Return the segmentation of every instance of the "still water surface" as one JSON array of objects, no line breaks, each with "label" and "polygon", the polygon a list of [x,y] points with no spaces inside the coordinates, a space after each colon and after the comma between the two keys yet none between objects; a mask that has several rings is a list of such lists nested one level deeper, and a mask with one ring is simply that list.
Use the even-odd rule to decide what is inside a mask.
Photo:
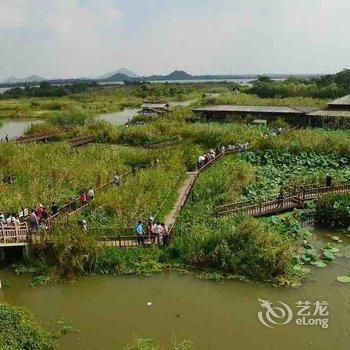
[{"label": "still water surface", "polygon": [[42,122],[41,120],[31,119],[4,119],[0,120],[0,140],[5,138],[7,134],[10,138],[14,138],[22,135],[27,128],[33,123],[38,123]]},{"label": "still water surface", "polygon": [[[157,338],[164,347],[168,345],[172,335],[176,334],[178,338],[193,339],[196,344],[196,349],[213,350],[239,349],[260,350],[330,349],[339,350],[349,349],[350,339],[350,286],[336,282],[336,276],[350,273],[350,251],[347,239],[344,245],[339,246],[343,255],[324,269],[313,268],[312,274],[307,283],[297,289],[275,288],[237,281],[215,282],[198,280],[193,276],[174,273],[163,273],[148,277],[130,277],[95,276],[72,283],[33,287],[29,286],[29,278],[2,271],[2,278],[11,281],[11,286],[2,288],[2,298],[8,302],[27,306],[43,321],[50,327],[54,327],[60,318],[73,321],[74,327],[79,330],[61,338],[60,349],[122,349],[133,333],[143,336]],[[298,326],[292,323],[270,329],[259,323],[257,315],[261,309],[258,298],[276,302],[281,301],[289,305],[295,311],[297,301],[321,301],[325,300],[329,302],[329,329],[313,326]],[[317,236],[313,240],[322,247],[328,238]],[[152,306],[146,306],[151,300]]]},{"label": "still water surface", "polygon": [[[28,127],[33,123],[43,122],[40,120],[31,119],[33,120],[24,119],[22,120],[11,119],[0,119],[1,122],[0,127],[0,140],[5,138],[7,134],[11,138],[17,137],[21,136]],[[96,120],[103,120],[108,122],[114,125],[123,125],[131,119],[138,113],[139,109],[133,108],[128,108],[121,111],[104,114],[96,116]],[[187,106],[195,100],[187,100],[189,101],[175,102],[171,102],[169,103],[171,107],[180,106]]]}]

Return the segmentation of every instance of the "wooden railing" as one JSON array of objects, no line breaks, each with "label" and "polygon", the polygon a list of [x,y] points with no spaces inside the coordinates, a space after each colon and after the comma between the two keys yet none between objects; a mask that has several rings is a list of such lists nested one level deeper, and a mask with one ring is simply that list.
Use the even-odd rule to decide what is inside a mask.
[{"label": "wooden railing", "polygon": [[260,216],[268,215],[297,208],[303,205],[305,201],[315,199],[325,194],[339,194],[350,193],[350,183],[344,183],[328,187],[326,186],[319,186],[319,185],[309,188],[304,188],[294,192],[289,193],[285,198],[271,198],[261,202],[252,203],[247,201],[231,203],[216,207],[214,214],[216,216],[228,216],[240,213],[244,213],[255,217]]},{"label": "wooden railing", "polygon": [[68,140],[69,144],[70,142],[71,147],[75,148],[80,147],[93,142],[95,141],[95,137],[93,136],[79,136],[81,137],[76,137]]},{"label": "wooden railing", "polygon": [[26,243],[28,240],[29,235],[29,231],[28,226],[26,222],[18,224],[11,226],[13,225],[0,224],[0,245],[13,245],[21,243]]},{"label": "wooden railing", "polygon": [[34,134],[26,136],[22,136],[15,139],[13,141],[17,143],[26,143],[39,141],[48,140],[50,139],[58,136],[58,133],[56,132],[49,132],[47,133],[42,133]]},{"label": "wooden railing", "polygon": [[145,247],[156,246],[162,246],[167,245],[170,238],[170,234],[164,235],[154,234],[150,235],[144,234],[146,235],[138,236],[135,235],[131,236],[120,236],[122,235],[114,236],[102,237],[97,240],[104,245],[119,248]]}]

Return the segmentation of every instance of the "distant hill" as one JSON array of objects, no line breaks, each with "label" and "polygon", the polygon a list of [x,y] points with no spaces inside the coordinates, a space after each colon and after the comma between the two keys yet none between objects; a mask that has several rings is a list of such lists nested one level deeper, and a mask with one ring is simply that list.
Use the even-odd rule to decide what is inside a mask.
[{"label": "distant hill", "polygon": [[184,71],[176,70],[175,71],[165,76],[159,75],[148,76],[140,77],[140,80],[149,81],[159,81],[176,80],[174,81],[183,80],[191,80],[196,78]]},{"label": "distant hill", "polygon": [[136,79],[138,78],[134,78],[127,75],[125,74],[117,73],[109,77],[102,79],[100,79],[100,81],[109,82],[122,82],[126,80],[131,80]]},{"label": "distant hill", "polygon": [[133,72],[125,68],[121,68],[117,70],[100,76],[95,79],[102,80],[107,79],[113,77],[111,76],[115,76],[117,74],[121,74],[126,76],[127,77],[131,78],[135,78],[139,77]]},{"label": "distant hill", "polygon": [[46,80],[46,79],[37,75],[30,75],[32,76],[22,78],[18,78],[14,76],[12,76],[6,79],[2,82],[0,82],[5,84],[8,83],[13,83],[30,82],[38,82]]}]

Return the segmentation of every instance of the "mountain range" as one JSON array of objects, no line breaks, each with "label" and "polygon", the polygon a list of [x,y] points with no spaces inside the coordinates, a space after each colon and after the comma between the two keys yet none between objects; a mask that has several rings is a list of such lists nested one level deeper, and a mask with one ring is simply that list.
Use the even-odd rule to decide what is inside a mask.
[{"label": "mountain range", "polygon": [[[20,86],[26,83],[31,83],[28,85],[36,85],[37,83],[45,80],[51,83],[60,85],[63,84],[72,84],[76,82],[97,82],[104,83],[111,82],[109,83],[118,82],[147,82],[160,81],[158,82],[167,81],[180,81],[203,80],[201,81],[219,80],[224,81],[234,79],[257,79],[259,75],[258,74],[234,75],[192,75],[182,70],[176,70],[167,75],[139,76],[133,72],[125,68],[121,68],[117,70],[94,78],[68,79],[46,79],[36,75],[32,75],[28,77],[24,78],[11,77],[0,83],[0,87],[7,87]],[[291,76],[300,77],[302,75],[280,74],[269,74],[268,76],[273,79],[284,79]],[[315,77],[321,75],[303,75],[303,77]]]},{"label": "mountain range", "polygon": [[17,78],[19,77],[12,76],[6,79],[2,82],[0,83],[16,83],[33,82],[38,82],[46,80],[46,79],[37,75],[32,75],[27,77],[21,78]]}]

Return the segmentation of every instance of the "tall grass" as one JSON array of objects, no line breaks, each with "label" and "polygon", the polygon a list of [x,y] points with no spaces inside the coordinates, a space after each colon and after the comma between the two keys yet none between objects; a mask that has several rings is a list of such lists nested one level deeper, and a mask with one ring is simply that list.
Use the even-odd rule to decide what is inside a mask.
[{"label": "tall grass", "polygon": [[309,152],[311,151],[321,153],[338,153],[346,155],[350,152],[350,133],[345,131],[327,131],[320,129],[301,129],[299,130],[295,130],[277,138],[261,139],[257,145],[257,147],[265,149],[272,148],[278,149],[285,148],[295,153],[299,153],[305,151]]},{"label": "tall grass", "polygon": [[314,107],[321,108],[326,106],[327,100],[311,98],[309,97],[299,97],[277,98],[262,98],[255,95],[245,94],[244,93],[234,94],[225,93],[220,95],[216,97],[208,98],[203,98],[200,100],[195,102],[190,106],[194,107],[210,105],[225,105],[229,104],[238,105],[251,105],[255,106],[259,105],[270,106],[297,106]]},{"label": "tall grass", "polygon": [[158,156],[153,152],[117,146],[90,145],[79,150],[75,150],[65,143],[39,144],[24,144],[0,143],[0,150],[1,158],[0,179],[13,174],[14,181],[10,183],[0,182],[0,209],[5,212],[12,211],[17,212],[20,207],[33,207],[39,203],[50,204],[53,200],[63,203],[78,195],[80,191],[90,186],[97,187],[109,181],[115,172],[120,174],[130,171],[132,163],[143,161],[147,163]]},{"label": "tall grass", "polygon": [[315,212],[315,220],[317,225],[330,229],[348,229],[350,226],[350,195],[346,194],[339,195],[330,195],[319,198],[316,203]]}]

